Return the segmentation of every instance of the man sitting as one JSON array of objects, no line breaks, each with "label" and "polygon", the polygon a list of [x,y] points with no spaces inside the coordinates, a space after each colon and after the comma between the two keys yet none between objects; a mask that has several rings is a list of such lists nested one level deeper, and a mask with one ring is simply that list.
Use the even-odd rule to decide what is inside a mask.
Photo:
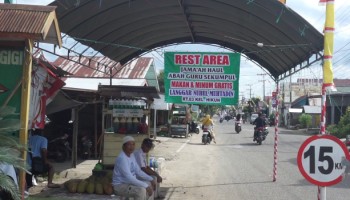
[{"label": "man sitting", "polygon": [[[147,164],[147,157],[146,157],[150,150],[154,149],[154,145],[151,139],[147,138],[145,138],[142,143],[140,148],[134,152],[135,158],[139,167],[140,167],[142,171],[151,176],[156,180],[158,184],[162,182],[162,177],[150,167]],[[156,189],[155,197],[158,197],[157,191]]]},{"label": "man sitting", "polygon": [[[34,157],[38,157],[42,159],[43,163],[43,173],[48,173],[48,185],[46,185],[50,188],[57,188],[61,186],[53,183],[54,168],[52,164],[48,161],[47,154],[47,150],[48,142],[46,138],[42,136],[42,130],[38,129],[37,129],[33,131],[32,132],[32,136],[30,137],[28,146],[31,151],[31,152],[28,157],[27,161],[30,167],[31,165],[32,167],[32,160]],[[26,176],[27,187],[29,188],[33,186],[32,181],[32,175],[28,174]]]},{"label": "man sitting", "polygon": [[125,197],[132,197],[136,200],[143,200],[152,199],[153,190],[155,187],[156,182],[153,178],[142,171],[136,162],[135,157],[133,153],[135,148],[135,141],[133,137],[129,136],[124,136],[122,144],[122,150],[116,159],[113,172],[113,178],[112,183],[114,190],[115,194]]}]

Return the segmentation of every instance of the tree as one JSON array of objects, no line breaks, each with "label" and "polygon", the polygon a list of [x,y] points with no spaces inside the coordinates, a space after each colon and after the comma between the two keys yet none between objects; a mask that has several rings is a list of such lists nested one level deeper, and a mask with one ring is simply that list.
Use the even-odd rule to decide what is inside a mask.
[{"label": "tree", "polygon": [[308,128],[311,124],[312,120],[312,116],[308,114],[303,113],[298,119],[300,123],[303,127]]},{"label": "tree", "polygon": [[327,127],[327,131],[331,134],[339,138],[345,138],[347,134],[348,136],[350,133],[350,107],[348,107],[345,114],[342,116],[338,124],[336,125],[332,125]]},{"label": "tree", "polygon": [[164,70],[160,70],[157,76],[159,86],[160,90],[161,93],[165,93],[164,80]]},{"label": "tree", "polygon": [[[0,163],[5,164],[13,165],[16,169],[26,170],[26,166],[25,161],[21,158],[19,153],[24,150],[24,147],[20,145],[18,141],[18,137],[13,136],[13,134],[19,131],[20,127],[20,120],[12,117],[19,114],[15,113],[16,108],[7,106],[0,108]],[[9,196],[15,200],[21,200],[21,195],[17,187],[11,177],[7,176],[6,174],[0,173],[0,192]],[[10,199],[9,197],[5,199]]]}]

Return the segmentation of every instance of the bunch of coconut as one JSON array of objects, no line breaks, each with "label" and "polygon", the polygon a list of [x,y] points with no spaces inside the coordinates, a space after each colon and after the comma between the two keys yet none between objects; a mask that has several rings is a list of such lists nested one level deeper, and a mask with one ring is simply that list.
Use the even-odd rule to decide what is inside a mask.
[{"label": "bunch of coconut", "polygon": [[85,179],[72,179],[64,183],[65,188],[71,193],[80,193],[97,194],[102,195],[104,194],[109,195],[113,194],[113,187],[111,183],[112,181],[112,171],[108,171],[108,172],[103,175],[104,176],[98,175],[99,176],[93,175]]}]

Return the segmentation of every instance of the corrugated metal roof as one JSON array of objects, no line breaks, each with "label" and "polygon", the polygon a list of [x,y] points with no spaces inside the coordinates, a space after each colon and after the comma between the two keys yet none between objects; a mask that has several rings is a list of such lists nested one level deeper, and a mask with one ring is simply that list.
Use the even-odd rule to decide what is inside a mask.
[{"label": "corrugated metal roof", "polygon": [[39,41],[47,42],[61,45],[61,38],[55,12],[56,6],[36,6],[32,5],[10,4],[4,4],[0,3],[0,37],[25,38],[30,38]]},{"label": "corrugated metal roof", "polygon": [[[321,59],[320,53],[323,49],[323,35],[308,22],[291,9],[276,0],[261,0],[257,1],[237,0],[193,0],[189,1],[169,0],[115,0],[105,1],[81,0],[77,1],[57,0],[49,4],[57,6],[57,14],[61,23],[62,31],[87,46],[114,60],[124,63],[155,48],[184,42],[211,44],[217,44],[237,52],[246,53],[247,57],[266,69],[275,80],[280,76],[285,76],[288,71],[293,71],[306,61],[315,61]],[[282,49],[270,48],[271,44],[277,47],[287,47]]]},{"label": "corrugated metal roof", "polygon": [[160,98],[158,92],[156,88],[151,86],[117,86],[111,85],[113,86],[107,85],[99,85],[98,88],[98,93],[102,96],[115,98],[126,97],[130,97],[134,98],[145,97],[149,99],[156,98]]},{"label": "corrugated metal roof", "polygon": [[112,74],[115,74],[114,79],[122,78],[129,79],[140,79],[138,78],[144,79],[148,70],[153,62],[153,58],[149,57],[141,57],[130,62],[125,65],[121,66],[121,64],[111,60],[106,57],[95,57],[92,59],[89,57],[80,57],[80,61],[84,64],[88,65],[90,67],[86,67],[77,63],[79,61],[79,57],[78,56],[74,57],[70,57],[73,61],[68,60],[60,57],[53,62],[54,65],[69,73],[74,77],[81,77],[104,78],[109,78],[108,74],[105,74],[101,72],[96,71],[96,69],[103,71],[106,68],[101,64],[105,63],[107,66],[112,68]]},{"label": "corrugated metal roof", "polygon": [[[96,90],[98,89],[98,85],[109,85],[110,81],[108,78],[68,78],[65,80],[65,84],[66,82],[65,88],[76,88],[85,89]],[[112,85],[137,86],[141,86],[148,85],[146,79],[112,79]]]}]

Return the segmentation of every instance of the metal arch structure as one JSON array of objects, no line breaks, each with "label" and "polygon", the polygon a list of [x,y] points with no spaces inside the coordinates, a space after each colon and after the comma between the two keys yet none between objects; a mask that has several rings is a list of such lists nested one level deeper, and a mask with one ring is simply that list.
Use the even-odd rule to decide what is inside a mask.
[{"label": "metal arch structure", "polygon": [[304,19],[285,5],[276,0],[160,0],[113,0],[108,1],[96,0],[84,0],[76,1],[56,0],[49,5],[57,6],[56,11],[62,32],[66,34],[87,46],[117,62],[124,64],[134,58],[157,47],[161,47],[176,43],[195,43],[216,44],[238,52],[242,52],[250,59],[268,71],[270,76],[276,81],[280,80],[322,59],[321,52],[323,48],[323,35]]}]

